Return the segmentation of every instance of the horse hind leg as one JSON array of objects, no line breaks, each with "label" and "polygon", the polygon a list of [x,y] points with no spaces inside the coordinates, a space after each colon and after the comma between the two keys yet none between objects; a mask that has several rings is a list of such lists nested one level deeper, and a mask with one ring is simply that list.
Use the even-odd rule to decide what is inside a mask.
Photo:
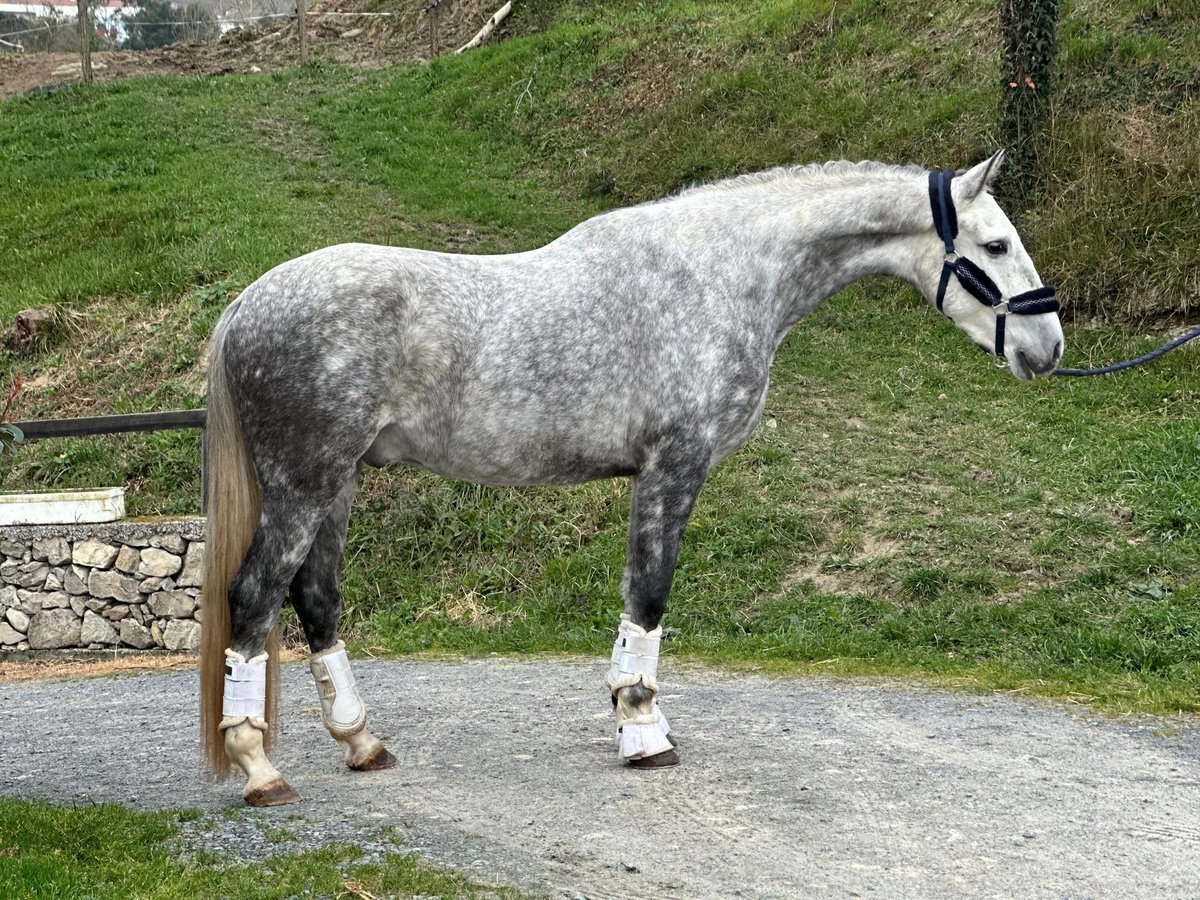
[{"label": "horse hind leg", "polygon": [[269,660],[267,651],[249,659],[231,648],[226,650],[224,702],[223,707],[224,716],[219,727],[224,735],[225,751],[231,761],[243,771],[247,779],[242,796],[249,805],[262,807],[283,805],[300,801],[300,797],[270,762],[265,751],[264,737],[268,727],[265,716],[266,671]]},{"label": "horse hind leg", "polygon": [[352,478],[337,499],[319,529],[308,554],[292,582],[288,596],[299,618],[311,651],[309,666],[317,688],[324,725],[343,750],[346,765],[357,772],[391,768],[397,760],[367,728],[366,706],[358,692],[344,644],[337,636],[341,607],[340,578],[350,512],[356,486]]},{"label": "horse hind leg", "polygon": [[701,441],[677,436],[657,448],[634,481],[627,564],[622,588],[627,610],[622,615],[606,683],[612,693],[618,727],[618,748],[620,757],[635,768],[656,768],[678,764],[677,744],[657,703],[658,685],[657,674],[662,620],[673,577],[683,532],[707,473],[710,454]]},{"label": "horse hind leg", "polygon": [[301,799],[267,758],[264,737],[268,727],[266,719],[266,672],[269,660],[267,641],[275,627],[286,590],[304,558],[324,514],[323,505],[291,494],[282,495],[264,490],[262,512],[249,548],[229,590],[230,646],[225,652],[225,676],[220,730],[228,758],[248,777],[242,796],[252,806],[273,806],[296,802]]}]

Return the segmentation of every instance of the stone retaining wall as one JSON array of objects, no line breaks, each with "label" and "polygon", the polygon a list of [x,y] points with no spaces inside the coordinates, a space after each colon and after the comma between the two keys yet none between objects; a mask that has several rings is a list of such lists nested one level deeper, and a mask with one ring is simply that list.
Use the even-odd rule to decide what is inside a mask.
[{"label": "stone retaining wall", "polygon": [[200,632],[200,577],[204,547],[204,518],[182,518],[67,526],[60,525],[0,527],[0,651],[60,649],[102,649],[117,648],[191,650],[198,648]]}]

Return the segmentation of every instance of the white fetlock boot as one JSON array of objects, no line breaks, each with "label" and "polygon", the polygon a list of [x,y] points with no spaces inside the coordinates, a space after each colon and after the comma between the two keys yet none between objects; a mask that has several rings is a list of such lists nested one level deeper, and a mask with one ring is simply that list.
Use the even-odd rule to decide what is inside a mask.
[{"label": "white fetlock boot", "polygon": [[352,769],[363,771],[388,768],[396,764],[396,760],[366,727],[366,706],[357,690],[343,641],[339,640],[334,646],[309,656],[309,665],[319,694],[324,725],[333,737],[342,745],[346,764]]},{"label": "white fetlock boot", "polygon": [[278,770],[273,767],[265,754],[263,736],[268,727],[265,716],[267,653],[262,654],[248,661],[240,654],[227,648],[223,699],[223,717],[217,729],[223,732],[226,753],[248,778],[242,797],[252,806],[275,806],[297,802],[301,798],[284,780]]},{"label": "white fetlock boot", "polygon": [[[649,632],[632,622],[628,614],[623,614],[612,654],[610,669],[606,682],[616,701],[616,715],[618,727],[618,750],[620,757],[636,767],[649,768],[678,764],[674,741],[669,737],[669,726],[656,701],[658,689],[656,681],[657,667],[662,632],[660,626]],[[648,705],[643,702],[641,709],[628,700],[624,689],[639,685],[654,695]]]}]

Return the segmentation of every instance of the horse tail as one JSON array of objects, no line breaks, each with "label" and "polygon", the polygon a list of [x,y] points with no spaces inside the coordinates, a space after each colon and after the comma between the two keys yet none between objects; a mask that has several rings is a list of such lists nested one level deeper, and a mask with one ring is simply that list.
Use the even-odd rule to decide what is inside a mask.
[{"label": "horse tail", "polygon": [[[200,660],[200,730],[203,753],[208,769],[217,780],[225,778],[230,769],[221,728],[226,650],[230,641],[229,588],[247,552],[261,513],[261,492],[229,390],[224,358],[224,336],[239,303],[235,301],[224,313],[213,334],[210,350],[205,441],[208,475],[206,498],[206,541],[202,579],[203,615]],[[277,627],[267,640],[268,659],[266,717],[271,726],[263,737],[268,742],[276,719],[279,678],[279,640]]]}]

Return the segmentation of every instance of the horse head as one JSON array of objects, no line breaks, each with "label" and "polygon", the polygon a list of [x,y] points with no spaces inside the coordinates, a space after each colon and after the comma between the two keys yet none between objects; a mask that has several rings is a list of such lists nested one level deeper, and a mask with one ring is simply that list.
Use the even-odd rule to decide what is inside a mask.
[{"label": "horse head", "polygon": [[926,296],[981,348],[997,356],[1017,378],[1024,380],[1052,373],[1061,359],[1063,349],[1063,334],[1057,313],[1059,307],[1053,288],[1044,286],[1016,230],[989,190],[1003,158],[1003,150],[965,172],[932,172],[928,181],[935,236],[929,242],[929,267],[922,280]]}]

